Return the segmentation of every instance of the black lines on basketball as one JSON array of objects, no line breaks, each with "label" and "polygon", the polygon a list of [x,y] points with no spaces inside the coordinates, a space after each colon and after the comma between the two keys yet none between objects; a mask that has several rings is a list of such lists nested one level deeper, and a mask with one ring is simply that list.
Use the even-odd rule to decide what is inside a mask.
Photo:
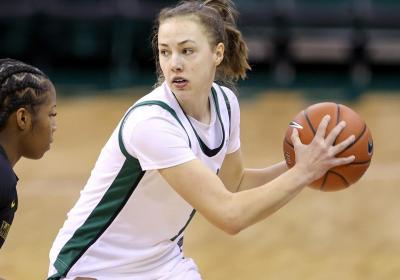
[{"label": "black lines on basketball", "polygon": [[[336,125],[339,124],[340,120],[341,112],[340,105],[338,104],[336,104]],[[338,144],[337,143],[337,137],[334,142],[334,145]]]},{"label": "black lines on basketball", "polygon": [[328,176],[336,176],[340,178],[343,182],[345,187],[346,188],[350,186],[350,184],[344,176],[339,173],[332,170],[329,170],[325,175],[324,181],[321,185],[320,190],[324,190],[325,186],[325,185],[327,181]]},{"label": "black lines on basketball", "polygon": [[364,124],[362,131],[359,135],[360,136],[356,136],[356,138],[353,143],[352,143],[348,146],[341,152],[336,156],[339,156],[349,149],[356,144],[359,139],[361,139],[361,138],[364,134],[367,128],[366,124]]},{"label": "black lines on basketball", "polygon": [[358,161],[360,162],[355,161],[349,164],[350,165],[356,165],[369,164],[371,162],[370,158],[369,160],[363,161]]},{"label": "black lines on basketball", "polygon": [[357,136],[353,144],[352,142],[352,145],[354,145],[364,134],[367,128],[366,124],[364,124],[362,131],[358,137]]},{"label": "black lines on basketball", "polygon": [[336,104],[337,110],[336,125],[339,124],[341,115],[341,111],[340,106],[339,104]]},{"label": "black lines on basketball", "polygon": [[325,173],[323,180],[320,187],[320,190],[323,190],[325,183],[326,183],[329,172],[329,171]]},{"label": "black lines on basketball", "polygon": [[343,183],[344,181],[347,188],[350,184],[347,180],[343,175],[332,170],[330,170],[327,172],[334,174],[339,177],[343,180]]},{"label": "black lines on basketball", "polygon": [[287,144],[291,147],[294,148],[294,145],[290,142],[289,141],[286,137],[284,140],[286,144]]},{"label": "black lines on basketball", "polygon": [[307,113],[307,110],[304,110],[304,116],[307,122],[307,123],[315,136],[316,132],[316,131],[311,122]]}]

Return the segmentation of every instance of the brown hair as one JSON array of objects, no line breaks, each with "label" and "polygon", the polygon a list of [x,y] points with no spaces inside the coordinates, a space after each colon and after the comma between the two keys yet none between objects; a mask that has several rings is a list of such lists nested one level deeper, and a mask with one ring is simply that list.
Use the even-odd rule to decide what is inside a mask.
[{"label": "brown hair", "polygon": [[222,63],[217,67],[216,76],[216,80],[225,85],[233,87],[238,80],[246,78],[246,71],[251,69],[248,63],[248,49],[244,41],[241,33],[236,26],[236,21],[238,14],[232,0],[207,0],[203,1],[191,0],[186,0],[179,2],[176,6],[163,9],[159,14],[154,27],[152,41],[152,46],[154,54],[157,72],[158,86],[165,80],[159,64],[158,43],[158,33],[160,24],[167,19],[179,16],[188,16],[192,15],[196,17],[205,29],[211,46],[215,46],[219,43],[223,43],[225,47],[224,57]]}]

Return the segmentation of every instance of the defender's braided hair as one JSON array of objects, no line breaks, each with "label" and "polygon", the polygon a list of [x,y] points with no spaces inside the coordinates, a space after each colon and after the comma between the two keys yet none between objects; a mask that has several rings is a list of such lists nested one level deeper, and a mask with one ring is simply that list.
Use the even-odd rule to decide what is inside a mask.
[{"label": "defender's braided hair", "polygon": [[5,59],[0,59],[0,132],[5,126],[7,121],[11,114],[20,108],[25,107],[33,113],[35,113],[35,107],[45,102],[47,96],[45,94],[52,86],[52,85],[48,77],[41,71],[37,68],[17,60],[7,58]]}]

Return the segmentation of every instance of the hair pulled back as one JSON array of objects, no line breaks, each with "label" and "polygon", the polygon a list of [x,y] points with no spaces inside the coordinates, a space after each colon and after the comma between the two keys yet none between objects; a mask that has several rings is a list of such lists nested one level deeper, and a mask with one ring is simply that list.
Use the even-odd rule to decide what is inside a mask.
[{"label": "hair pulled back", "polygon": [[205,29],[211,46],[215,46],[219,43],[223,43],[225,47],[224,58],[220,65],[217,67],[216,76],[216,80],[225,85],[234,87],[235,83],[240,79],[246,78],[246,71],[251,69],[248,63],[248,49],[240,31],[237,29],[236,21],[238,13],[232,1],[230,0],[207,0],[203,1],[191,0],[185,0],[180,2],[176,6],[163,9],[159,14],[156,20],[153,32],[152,43],[153,52],[156,59],[156,65],[158,80],[158,85],[162,83],[164,79],[159,62],[158,45],[158,35],[159,27],[166,19],[182,16],[194,16]]},{"label": "hair pulled back", "polygon": [[37,68],[17,60],[7,58],[5,59],[0,59],[0,131],[4,128],[10,115],[22,107],[24,107],[34,113],[35,111],[35,107],[45,102],[47,97],[46,92],[51,89],[52,84],[48,77],[41,71]]}]

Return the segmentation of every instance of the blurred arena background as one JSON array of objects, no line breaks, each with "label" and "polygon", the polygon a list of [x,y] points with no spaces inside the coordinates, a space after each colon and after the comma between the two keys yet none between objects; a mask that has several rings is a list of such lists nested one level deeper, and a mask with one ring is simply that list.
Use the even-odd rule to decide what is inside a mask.
[{"label": "blurred arena background", "polygon": [[[252,69],[247,80],[239,83],[242,118],[242,146],[247,166],[259,167],[282,160],[282,139],[288,123],[297,112],[312,103],[327,100],[346,104],[361,114],[371,129],[375,144],[375,153],[370,168],[362,179],[349,189],[331,194],[307,189],[292,202],[268,219],[234,236],[229,236],[212,227],[199,215],[193,220],[186,236],[186,254],[196,260],[205,280],[244,279],[312,280],[349,279],[385,280],[400,279],[400,236],[398,190],[400,179],[400,150],[398,125],[400,120],[400,2],[395,0],[235,0],[240,15],[239,25],[248,43]],[[49,248],[68,211],[76,200],[89,175],[99,152],[126,109],[137,99],[151,90],[155,77],[150,41],[153,20],[159,9],[177,1],[113,0],[0,0],[0,56],[19,59],[39,67],[51,77],[58,91],[58,129],[51,151],[40,161],[21,160],[15,168],[20,179],[18,187],[20,205],[6,244],[0,253],[0,276],[8,280],[46,279]]]}]

